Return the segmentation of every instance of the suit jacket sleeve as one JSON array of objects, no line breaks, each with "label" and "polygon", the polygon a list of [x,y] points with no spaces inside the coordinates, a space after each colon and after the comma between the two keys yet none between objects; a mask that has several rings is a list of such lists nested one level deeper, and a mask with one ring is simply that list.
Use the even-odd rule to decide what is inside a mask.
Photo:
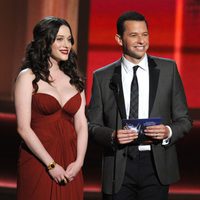
[{"label": "suit jacket sleeve", "polygon": [[113,147],[112,144],[111,136],[114,129],[105,126],[104,120],[103,101],[102,95],[107,91],[102,91],[100,80],[99,81],[95,72],[93,76],[93,80],[92,93],[90,103],[88,109],[87,115],[89,123],[89,134],[91,138],[99,144],[105,147]]},{"label": "suit jacket sleeve", "polygon": [[173,144],[178,140],[183,137],[186,133],[188,133],[192,126],[192,122],[189,116],[188,111],[187,103],[186,98],[184,91],[183,85],[179,74],[175,62],[174,64],[173,78],[172,89],[172,105],[171,103],[172,117],[171,115],[172,120],[171,124],[169,126],[171,127],[172,131],[172,137],[168,146],[172,145]]}]

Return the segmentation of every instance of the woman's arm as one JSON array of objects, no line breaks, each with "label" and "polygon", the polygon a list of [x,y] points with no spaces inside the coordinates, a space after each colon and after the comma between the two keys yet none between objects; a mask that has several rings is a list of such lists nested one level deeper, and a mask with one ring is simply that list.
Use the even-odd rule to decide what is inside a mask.
[{"label": "woman's arm", "polygon": [[[37,136],[32,129],[30,125],[31,121],[31,105],[33,88],[32,85],[32,80],[34,79],[34,75],[32,74],[31,70],[28,69],[21,71],[16,81],[14,95],[17,120],[17,128],[18,132],[28,147],[36,157],[37,157],[43,162],[46,167],[51,163],[55,160],[49,154],[46,150]],[[62,179],[63,179],[66,174],[63,168],[57,164],[56,164],[54,169],[50,170],[49,171],[50,174],[55,181],[58,182]]]},{"label": "woman's arm", "polygon": [[87,121],[85,114],[85,104],[86,106],[85,95],[83,91],[81,94],[81,98],[82,100],[81,105],[78,111],[75,115],[74,118],[74,122],[75,128],[77,135],[77,156],[75,162],[72,163],[68,166],[66,171],[68,175],[69,179],[69,180],[73,180],[73,179],[77,173],[78,173],[82,166],[84,162],[85,155],[87,147],[88,138],[88,134]]}]

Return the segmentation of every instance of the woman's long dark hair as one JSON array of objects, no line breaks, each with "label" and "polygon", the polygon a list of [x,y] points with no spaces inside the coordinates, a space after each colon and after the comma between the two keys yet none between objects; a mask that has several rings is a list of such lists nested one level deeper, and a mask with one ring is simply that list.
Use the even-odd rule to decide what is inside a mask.
[{"label": "woman's long dark hair", "polygon": [[[21,67],[21,70],[28,68],[30,68],[34,74],[36,78],[32,81],[34,92],[38,92],[38,86],[37,81],[42,80],[50,84],[52,82],[49,80],[50,74],[49,68],[51,67],[50,57],[51,55],[51,47],[56,38],[56,36],[59,30],[60,26],[65,25],[70,29],[71,37],[71,42],[73,46],[74,40],[71,28],[67,21],[63,19],[51,16],[50,17],[46,17],[40,21],[36,25],[33,30],[33,41],[27,45],[25,57]],[[77,56],[75,52],[74,52],[72,48],[69,54],[68,60],[59,62],[59,67],[64,73],[70,77],[70,84],[74,85],[79,92],[83,91],[84,87],[84,83],[82,78],[79,73],[77,65]]]}]

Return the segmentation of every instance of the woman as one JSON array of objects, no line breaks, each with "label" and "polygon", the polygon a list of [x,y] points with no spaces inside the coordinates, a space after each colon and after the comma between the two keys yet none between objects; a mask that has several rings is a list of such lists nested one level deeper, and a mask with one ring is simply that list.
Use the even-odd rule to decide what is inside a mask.
[{"label": "woman", "polygon": [[46,17],[37,24],[33,31],[33,41],[27,46],[26,55],[15,85],[15,103],[17,119],[18,131],[23,140],[20,149],[18,167],[17,196],[18,200],[65,200],[79,200],[83,199],[83,182],[81,170],[84,160],[87,144],[88,135],[85,113],[85,106],[84,85],[83,81],[79,75],[76,62],[76,55],[72,49],[74,42],[71,29],[68,23],[63,19],[52,17]]}]

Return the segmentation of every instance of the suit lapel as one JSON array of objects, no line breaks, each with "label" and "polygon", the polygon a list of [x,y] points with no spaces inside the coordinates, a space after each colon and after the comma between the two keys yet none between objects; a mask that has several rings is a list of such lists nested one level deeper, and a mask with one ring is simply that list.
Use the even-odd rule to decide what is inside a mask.
[{"label": "suit lapel", "polygon": [[[116,99],[117,104],[120,114],[120,115],[122,119],[125,118],[126,118],[126,113],[125,108],[124,97],[122,84],[121,75],[121,59],[118,63],[117,61],[117,64],[114,70],[113,75],[115,74],[119,74],[120,80],[119,87],[120,91],[119,89],[119,95],[118,99]],[[115,98],[117,98],[116,95]]]},{"label": "suit lapel", "polygon": [[160,70],[156,68],[157,64],[155,62],[152,58],[148,56],[149,73],[149,116],[150,116],[153,106],[157,90],[159,77]]}]

